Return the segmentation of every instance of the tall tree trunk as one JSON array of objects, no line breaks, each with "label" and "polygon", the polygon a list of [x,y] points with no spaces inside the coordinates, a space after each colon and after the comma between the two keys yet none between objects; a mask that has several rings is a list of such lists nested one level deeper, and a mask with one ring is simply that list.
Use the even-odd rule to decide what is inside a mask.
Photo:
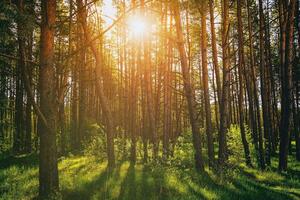
[{"label": "tall tree trunk", "polygon": [[96,83],[97,85],[97,90],[103,114],[105,118],[106,127],[107,145],[107,150],[108,166],[111,170],[115,165],[114,143],[114,134],[113,136],[115,129],[113,123],[113,119],[111,109],[109,105],[106,97],[103,90],[103,85],[101,79],[103,79],[103,72],[102,68],[104,65],[104,63],[102,59],[101,52],[97,48],[95,43],[91,43],[92,39],[89,28],[88,27],[85,19],[87,15],[85,7],[82,2],[82,0],[77,0],[77,6],[78,6],[80,22],[83,29],[84,34],[86,42],[89,44],[96,61],[96,67],[95,72],[97,79]]},{"label": "tall tree trunk", "polygon": [[[260,108],[258,95],[256,79],[256,75],[254,57],[254,53],[252,33],[252,26],[250,8],[250,1],[248,0],[247,1],[248,27],[249,31],[249,35],[250,65],[249,73],[250,75],[250,86],[252,87],[253,97],[253,115],[254,113],[253,120],[253,139],[258,158],[258,163],[260,168],[263,169],[265,168],[264,149],[263,150],[262,134],[261,121]],[[249,103],[250,105],[250,100]]]},{"label": "tall tree trunk", "polygon": [[39,88],[40,96],[40,108],[46,119],[47,125],[40,120],[39,130],[38,130],[40,138],[39,175],[39,196],[47,196],[54,192],[58,192],[59,188],[57,158],[56,135],[56,128],[57,116],[55,83],[54,54],[54,35],[55,31],[56,9],[56,0],[43,0],[42,3],[41,16],[42,14],[41,33],[40,66]]},{"label": "tall tree trunk", "polygon": [[220,106],[221,96],[221,91],[222,89],[220,77],[220,71],[218,63],[217,45],[216,40],[215,26],[214,17],[215,19],[214,12],[214,0],[209,0],[209,6],[210,20],[211,36],[211,40],[213,59],[213,64],[216,78],[217,90],[218,102]]},{"label": "tall tree trunk", "polygon": [[[259,0],[259,47],[260,51],[259,53],[260,67],[259,65],[260,70],[260,74],[261,94],[262,108],[263,124],[264,136],[266,139],[266,164],[270,166],[270,155],[271,151],[270,140],[271,133],[269,109],[268,104],[269,106],[268,99],[269,97],[268,88],[266,59],[265,52],[265,39],[264,35],[265,19],[262,0]],[[263,136],[260,135],[260,140],[259,138],[260,143],[263,143]]]},{"label": "tall tree trunk", "polygon": [[[26,123],[25,142],[25,153],[30,153],[32,149],[32,104],[29,96],[27,93],[26,112]],[[28,59],[31,60],[32,58],[33,39],[33,31],[32,29],[28,39]],[[27,71],[28,75],[29,83],[30,88],[32,89],[32,74],[33,70],[32,66],[29,66],[28,64]]]},{"label": "tall tree trunk", "polygon": [[229,125],[229,115],[228,117],[229,109],[229,96],[230,80],[229,57],[229,22],[229,4],[228,0],[223,0],[222,5],[222,21],[223,19],[222,26],[222,49],[223,71],[223,81],[222,94],[220,108],[220,125],[219,140],[219,144],[218,161],[221,168],[227,159],[227,140],[226,142],[227,129]]},{"label": "tall tree trunk", "polygon": [[[86,60],[86,47],[79,52],[79,58],[80,62],[78,63],[79,81],[79,87],[78,116],[78,121],[79,119],[78,126],[78,134],[79,144],[81,144],[88,136],[85,131],[87,123],[87,109],[88,105],[87,100],[87,87],[88,73],[87,75],[88,70]],[[78,36],[77,34],[78,40],[77,39],[78,44],[79,49],[80,48],[84,46],[84,34],[82,26],[78,25]],[[87,24],[86,23],[86,17],[82,18],[78,20],[83,20],[83,23]]]},{"label": "tall tree trunk", "polygon": [[24,109],[23,105],[24,89],[23,85],[24,86],[22,78],[22,74],[21,72],[25,65],[25,32],[23,27],[22,20],[24,9],[24,4],[23,0],[18,0],[17,2],[17,6],[19,13],[17,23],[18,46],[19,47],[18,52],[20,58],[18,61],[16,71],[16,87],[15,108],[15,131],[13,139],[13,149],[14,153],[19,153],[23,150],[22,147],[22,141],[24,130]]},{"label": "tall tree trunk", "polygon": [[[286,171],[287,169],[288,146],[289,140],[290,125],[291,117],[291,109],[292,97],[291,93],[292,83],[292,47],[293,43],[294,23],[295,6],[296,2],[295,0],[291,0],[289,4],[284,6],[283,12],[287,12],[287,18],[285,18],[283,26],[286,31],[285,47],[284,56],[284,61],[282,66],[282,79],[281,85],[282,89],[281,104],[281,110],[280,133],[280,139],[279,160],[279,165],[278,167],[280,171]],[[286,2],[279,1],[284,5]]]},{"label": "tall tree trunk", "polygon": [[196,120],[196,115],[195,111],[196,105],[195,98],[193,90],[193,85],[188,68],[187,57],[186,52],[184,46],[184,41],[181,23],[180,18],[180,13],[179,4],[177,0],[175,3],[174,1],[174,14],[175,18],[176,30],[178,41],[178,48],[180,55],[181,66],[183,78],[185,94],[188,106],[189,117],[191,126],[192,127],[193,141],[194,148],[195,154],[195,166],[198,171],[204,171],[204,164],[202,154],[202,145],[200,135],[199,125]]},{"label": "tall tree trunk", "polygon": [[[295,135],[296,145],[296,157],[297,161],[300,161],[300,104],[299,106],[300,100],[300,70],[295,68],[296,73],[296,77],[297,77],[295,81],[296,86],[295,87],[295,105],[294,114],[296,126],[297,126]],[[300,49],[300,7],[299,9],[300,1],[298,0],[297,0],[296,9],[296,16],[297,16],[296,20],[298,36],[298,53]],[[298,65],[299,67],[300,59],[300,54],[298,54]]]},{"label": "tall tree trunk", "polygon": [[244,151],[247,166],[251,166],[252,164],[251,163],[249,145],[247,141],[246,136],[244,124],[244,110],[243,106],[244,98],[243,99],[244,91],[243,78],[245,67],[244,50],[243,31],[242,16],[241,12],[242,13],[243,2],[244,1],[241,0],[237,1],[237,10],[238,30],[238,53],[239,61],[238,65],[239,85],[239,95],[238,99],[239,103],[239,110],[240,130]]},{"label": "tall tree trunk", "polygon": [[[206,122],[207,148],[208,147],[209,166],[212,167],[214,162],[214,152],[212,131],[211,112],[210,100],[209,89],[208,73],[207,62],[207,36],[206,23],[207,7],[208,2],[206,0],[202,0],[200,4],[201,20],[201,40],[202,70],[202,74],[203,78],[202,79],[203,83],[204,95],[205,108]],[[217,66],[217,65],[214,61],[214,65]]]},{"label": "tall tree trunk", "polygon": [[[144,78],[145,83],[146,95],[146,100],[148,112],[149,126],[149,133],[151,134],[153,146],[153,155],[155,161],[158,156],[158,152],[159,148],[158,143],[158,136],[155,124],[155,114],[153,93],[152,82],[151,60],[151,51],[150,53],[151,45],[150,34],[146,32],[144,38],[144,55],[145,75],[144,73],[145,79]],[[147,17],[144,8],[144,4],[145,4],[144,0],[141,0],[141,4],[142,10],[144,17]]]}]

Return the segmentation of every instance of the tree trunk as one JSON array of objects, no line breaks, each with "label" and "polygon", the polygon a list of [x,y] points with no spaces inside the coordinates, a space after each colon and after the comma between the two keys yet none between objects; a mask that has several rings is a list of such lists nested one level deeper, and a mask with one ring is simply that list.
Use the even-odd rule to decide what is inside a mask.
[{"label": "tree trunk", "polygon": [[22,78],[22,68],[24,68],[25,64],[25,34],[23,29],[22,20],[24,9],[24,4],[23,0],[18,0],[17,2],[17,6],[19,13],[17,23],[18,47],[19,45],[18,53],[20,58],[18,61],[16,69],[16,87],[15,108],[15,130],[13,140],[13,149],[14,153],[19,153],[23,150],[22,147],[22,141],[24,130],[24,111],[23,104],[24,90],[24,86]]},{"label": "tree trunk", "polygon": [[220,72],[218,62],[217,46],[216,42],[216,38],[214,16],[214,0],[209,0],[209,5],[210,19],[211,37],[212,52],[213,56],[212,58],[213,60],[213,64],[216,78],[217,90],[218,102],[220,106],[221,96],[221,92],[222,88],[220,78]]},{"label": "tree trunk", "polygon": [[[25,142],[25,153],[30,153],[32,150],[32,104],[29,96],[27,93],[26,111],[26,123]],[[31,61],[32,57],[33,39],[33,31],[32,29],[28,40],[28,57]],[[29,85],[32,90],[32,74],[33,70],[32,66],[27,66],[28,72]]]},{"label": "tree trunk", "polygon": [[195,111],[196,105],[195,98],[193,90],[193,83],[192,83],[188,68],[187,58],[186,53],[184,46],[184,42],[182,28],[180,18],[180,13],[179,4],[176,0],[176,2],[174,2],[174,14],[175,18],[176,30],[178,42],[178,48],[180,55],[181,66],[184,85],[185,94],[188,106],[189,117],[192,130],[193,137],[193,141],[195,156],[195,166],[197,171],[204,171],[204,166],[202,154],[202,145],[200,135],[199,125],[196,120],[196,115]]},{"label": "tree trunk", "polygon": [[[300,161],[300,104],[299,106],[300,100],[300,71],[298,67],[298,71],[295,67],[296,73],[296,77],[297,77],[295,81],[296,81],[295,92],[295,107],[294,111],[295,115],[295,120],[296,126],[297,126],[295,135],[296,145],[296,160],[299,161]],[[298,51],[300,48],[300,15],[299,4],[300,4],[299,0],[297,0],[296,9],[296,16],[297,16],[296,20],[298,36]],[[298,65],[299,67],[300,60],[300,56],[298,53]]]},{"label": "tree trunk", "polygon": [[[287,169],[288,146],[289,140],[290,125],[291,117],[291,109],[292,97],[291,93],[292,83],[292,47],[293,43],[294,23],[295,4],[296,0],[291,0],[289,4],[290,5],[282,6],[287,9],[283,9],[284,12],[287,12],[287,17],[284,21],[284,29],[286,30],[285,49],[284,61],[282,66],[282,79],[281,85],[282,89],[281,104],[281,110],[280,133],[280,139],[279,160],[279,165],[278,167],[280,171],[286,171]],[[279,2],[283,4],[286,2]]]},{"label": "tree trunk", "polygon": [[[249,73],[250,75],[249,85],[251,86],[253,95],[253,125],[253,139],[258,158],[258,163],[260,168],[263,169],[265,168],[264,152],[263,147],[262,137],[261,122],[260,108],[258,95],[256,79],[256,75],[254,57],[254,52],[252,34],[252,26],[250,8],[250,4],[249,0],[247,0],[248,27],[249,31],[249,35],[250,65]],[[250,100],[249,102],[250,105]],[[250,99],[250,95],[249,98]]]},{"label": "tree trunk", "polygon": [[55,72],[53,58],[54,60],[54,35],[55,31],[56,9],[56,0],[43,0],[42,3],[41,16],[42,14],[41,33],[40,65],[39,93],[40,91],[40,108],[46,119],[47,125],[41,121],[39,126],[40,146],[39,179],[39,196],[48,196],[52,193],[59,191],[58,168],[57,161],[56,132],[57,111],[56,104],[55,77]]},{"label": "tree trunk", "polygon": [[242,12],[243,1],[239,0],[238,2],[237,0],[237,10],[238,30],[238,53],[239,61],[238,65],[239,85],[239,94],[238,99],[239,103],[239,110],[240,130],[244,151],[247,166],[248,165],[249,166],[253,165],[251,163],[249,146],[246,137],[245,129],[244,124],[244,110],[243,105],[244,99],[243,97],[244,93],[243,76],[245,68],[244,49],[243,35]]},{"label": "tree trunk", "polygon": [[229,57],[229,47],[228,49],[229,41],[229,13],[228,8],[229,10],[229,4],[228,0],[224,0],[222,6],[222,21],[223,19],[222,26],[222,48],[223,70],[223,81],[222,94],[220,108],[220,121],[219,144],[219,151],[218,153],[219,159],[218,161],[221,169],[224,164],[224,163],[227,159],[227,140],[226,142],[227,129],[229,125],[229,115],[228,117],[229,109],[229,96],[230,80]]},{"label": "tree trunk", "polygon": [[80,20],[83,30],[86,42],[87,43],[89,44],[96,61],[96,67],[95,72],[97,79],[96,83],[97,85],[97,91],[99,96],[100,104],[103,112],[104,118],[105,116],[107,143],[107,151],[108,165],[109,169],[114,168],[115,164],[114,145],[114,134],[113,136],[115,129],[113,123],[113,119],[111,110],[109,106],[108,102],[103,90],[103,85],[101,79],[103,79],[103,76],[101,68],[103,67],[104,63],[102,62],[101,53],[97,48],[95,43],[91,43],[92,38],[90,34],[90,31],[86,23],[85,19],[87,14],[86,11],[85,7],[82,2],[82,0],[77,0],[77,4],[79,12]]},{"label": "tree trunk", "polygon": [[[202,77],[204,93],[205,110],[206,124],[207,145],[208,148],[209,166],[212,167],[214,162],[214,152],[212,131],[211,112],[210,100],[209,89],[208,73],[207,62],[207,35],[206,24],[207,4],[208,2],[206,0],[202,1],[201,1],[200,5],[201,19],[201,40],[202,70]],[[214,61],[214,65],[217,66],[217,65]]]}]

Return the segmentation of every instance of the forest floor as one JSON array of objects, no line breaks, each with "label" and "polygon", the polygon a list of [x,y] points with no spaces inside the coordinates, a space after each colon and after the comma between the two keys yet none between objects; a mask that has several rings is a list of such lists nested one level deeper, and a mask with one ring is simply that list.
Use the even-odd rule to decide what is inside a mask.
[{"label": "forest floor", "polygon": [[[63,199],[77,200],[100,199],[125,199],[132,200],[137,199],[141,200],[154,199],[249,199],[280,199],[284,200],[291,199],[300,199],[300,177],[299,162],[298,164],[290,158],[289,167],[289,172],[285,174],[280,174],[276,172],[274,160],[274,169],[263,172],[240,164],[228,171],[222,177],[207,169],[205,174],[197,174],[192,168],[164,166],[160,164],[153,164],[143,165],[138,163],[133,167],[128,161],[118,162],[117,166],[112,172],[108,172],[107,167],[107,162],[101,162],[90,156],[70,156],[65,158],[61,158],[59,162],[59,173],[61,194]],[[25,156],[11,157],[0,160],[0,199],[10,200],[27,199],[34,199],[38,193],[38,158],[35,154]]]}]

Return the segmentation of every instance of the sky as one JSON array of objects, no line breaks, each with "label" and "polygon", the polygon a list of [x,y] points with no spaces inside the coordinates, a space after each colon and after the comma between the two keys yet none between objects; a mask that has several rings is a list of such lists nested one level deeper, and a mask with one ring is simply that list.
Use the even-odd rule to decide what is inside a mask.
[{"label": "sky", "polygon": [[107,25],[111,24],[116,17],[116,12],[117,12],[116,8],[112,5],[112,1],[110,0],[103,0],[103,11],[102,9],[103,13],[103,18],[106,24]]}]

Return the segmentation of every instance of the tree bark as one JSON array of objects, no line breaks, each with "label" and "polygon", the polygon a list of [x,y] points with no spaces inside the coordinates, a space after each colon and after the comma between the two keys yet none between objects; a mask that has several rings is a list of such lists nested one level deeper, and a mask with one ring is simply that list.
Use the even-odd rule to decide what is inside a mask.
[{"label": "tree bark", "polygon": [[228,0],[223,0],[222,9],[222,21],[223,19],[222,26],[222,49],[223,71],[223,81],[222,94],[220,108],[220,121],[219,144],[218,161],[221,169],[227,159],[227,142],[226,140],[227,130],[229,123],[229,115],[228,117],[229,109],[229,96],[230,80],[229,57],[229,47],[228,49],[229,41],[228,37],[229,33],[229,4]]},{"label": "tree bark", "polygon": [[[207,146],[208,148],[209,166],[212,167],[214,162],[214,152],[212,131],[211,110],[210,102],[209,87],[208,75],[207,60],[207,35],[206,24],[207,6],[208,2],[206,0],[202,1],[201,1],[200,5],[201,19],[201,50],[202,60],[201,58],[202,64],[202,77],[204,94],[206,125]],[[217,65],[214,61],[214,65],[217,66]]]},{"label": "tree bark", "polygon": [[195,157],[195,166],[197,171],[204,171],[204,164],[202,154],[202,145],[200,135],[199,125],[196,120],[196,115],[195,111],[196,105],[195,98],[193,90],[193,85],[188,68],[187,57],[186,52],[184,46],[184,42],[182,28],[180,18],[180,12],[179,5],[178,1],[176,1],[173,8],[174,12],[176,28],[176,30],[178,42],[177,42],[180,55],[180,59],[183,79],[184,85],[185,94],[188,106],[188,110],[190,122],[192,130],[193,138],[193,142]]},{"label": "tree bark", "polygon": [[40,108],[46,119],[48,127],[40,121],[39,129],[38,130],[40,138],[39,173],[39,196],[47,196],[58,191],[59,189],[58,171],[57,160],[56,135],[57,112],[56,103],[55,76],[54,61],[54,35],[55,31],[56,9],[56,0],[43,0],[42,3],[41,16],[42,14],[41,33],[40,64],[40,77],[39,81],[40,103]]},{"label": "tree bark", "polygon": [[239,85],[239,94],[238,99],[239,103],[239,116],[240,130],[244,151],[247,166],[252,166],[251,162],[249,146],[246,137],[244,122],[244,107],[243,109],[244,96],[243,98],[244,92],[243,77],[245,68],[244,49],[243,33],[242,14],[243,1],[239,0],[238,2],[237,0],[237,10],[238,30],[238,55],[239,61],[238,65]]},{"label": "tree bark", "polygon": [[[281,104],[281,111],[280,132],[280,139],[279,160],[279,164],[278,169],[281,171],[287,171],[288,144],[289,144],[291,114],[292,92],[291,94],[292,84],[292,47],[293,43],[294,23],[295,6],[296,0],[291,0],[289,4],[285,6],[283,5],[284,8],[287,8],[282,10],[287,13],[287,18],[285,18],[284,23],[286,33],[284,57],[284,61],[282,66],[282,79],[281,85],[282,89]],[[280,1],[280,3],[284,4],[285,2]]]}]

